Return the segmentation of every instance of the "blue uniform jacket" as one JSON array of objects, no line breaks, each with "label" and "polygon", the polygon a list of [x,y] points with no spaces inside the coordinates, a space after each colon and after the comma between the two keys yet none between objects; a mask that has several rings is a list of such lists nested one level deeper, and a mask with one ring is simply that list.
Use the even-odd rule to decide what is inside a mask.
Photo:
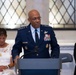
[{"label": "blue uniform jacket", "polygon": [[24,58],[49,58],[50,57],[49,52],[49,44],[51,47],[51,57],[54,58],[58,58],[60,53],[60,49],[58,44],[57,43],[57,42],[54,32],[52,28],[48,26],[40,25],[40,40],[37,46],[33,39],[30,28],[30,25],[27,26],[19,29],[16,37],[14,46],[13,47],[12,52],[13,60],[17,54],[18,55],[19,55],[23,47],[24,53]]}]

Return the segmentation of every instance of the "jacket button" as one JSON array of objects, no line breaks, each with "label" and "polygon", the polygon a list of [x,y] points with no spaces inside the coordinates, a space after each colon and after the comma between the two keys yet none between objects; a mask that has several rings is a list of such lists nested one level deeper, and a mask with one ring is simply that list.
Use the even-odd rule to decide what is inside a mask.
[{"label": "jacket button", "polygon": [[40,54],[35,54],[38,56]]}]

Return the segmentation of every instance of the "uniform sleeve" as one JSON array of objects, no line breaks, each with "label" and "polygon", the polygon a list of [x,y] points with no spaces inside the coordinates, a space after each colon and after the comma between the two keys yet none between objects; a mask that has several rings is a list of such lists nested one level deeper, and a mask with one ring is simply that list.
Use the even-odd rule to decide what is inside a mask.
[{"label": "uniform sleeve", "polygon": [[60,54],[60,48],[57,42],[57,40],[55,36],[55,34],[52,28],[51,29],[51,51],[52,49],[51,56],[53,58],[59,58]]},{"label": "uniform sleeve", "polygon": [[20,52],[22,52],[21,40],[19,31],[18,31],[15,41],[15,43],[12,50],[12,56],[14,60],[16,56],[20,54]]}]

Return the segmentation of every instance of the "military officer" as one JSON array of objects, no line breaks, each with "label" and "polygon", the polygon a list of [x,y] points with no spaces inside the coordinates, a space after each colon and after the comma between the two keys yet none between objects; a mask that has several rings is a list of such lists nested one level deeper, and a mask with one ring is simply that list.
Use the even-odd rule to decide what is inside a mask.
[{"label": "military officer", "polygon": [[[21,51],[21,48],[23,48],[24,52],[24,58],[49,58],[50,57],[49,52],[49,46],[51,46],[51,57],[54,58],[59,58],[60,50],[58,43],[57,44],[57,39],[56,38],[53,30],[52,27],[46,25],[46,26],[41,24],[41,17],[38,11],[36,10],[31,10],[28,14],[28,21],[31,23],[27,26],[19,29],[15,40],[15,43],[12,50],[12,55],[15,63],[17,63],[17,59],[19,58],[19,55]],[[37,35],[34,33],[37,32]]]}]

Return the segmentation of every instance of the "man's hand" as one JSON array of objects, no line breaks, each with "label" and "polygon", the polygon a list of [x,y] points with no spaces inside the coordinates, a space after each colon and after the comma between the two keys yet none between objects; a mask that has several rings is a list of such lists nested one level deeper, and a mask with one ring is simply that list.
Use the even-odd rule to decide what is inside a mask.
[{"label": "man's hand", "polygon": [[14,60],[15,64],[17,64],[17,60],[19,59],[19,56],[16,56]]}]

